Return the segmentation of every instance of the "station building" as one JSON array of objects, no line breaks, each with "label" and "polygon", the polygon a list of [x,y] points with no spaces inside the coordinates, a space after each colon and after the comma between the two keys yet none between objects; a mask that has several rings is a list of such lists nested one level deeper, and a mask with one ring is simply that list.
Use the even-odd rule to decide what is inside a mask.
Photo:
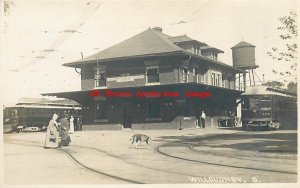
[{"label": "station building", "polygon": [[244,72],[243,70],[226,64],[218,60],[218,55],[224,51],[193,39],[185,35],[174,37],[164,34],[161,28],[157,27],[148,29],[126,40],[100,52],[77,61],[64,64],[64,66],[81,69],[81,91],[51,93],[43,94],[71,99],[79,102],[82,106],[82,116],[83,130],[120,129],[124,128],[139,129],[174,129],[195,127],[197,118],[203,109],[207,116],[206,121],[207,126],[217,125],[217,118],[225,111],[236,111],[236,101],[242,92],[236,86],[236,76]]}]

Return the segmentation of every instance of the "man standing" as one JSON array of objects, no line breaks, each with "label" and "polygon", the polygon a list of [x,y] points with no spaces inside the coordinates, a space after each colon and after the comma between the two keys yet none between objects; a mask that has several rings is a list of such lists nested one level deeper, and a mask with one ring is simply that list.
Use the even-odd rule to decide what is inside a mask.
[{"label": "man standing", "polygon": [[205,123],[206,115],[202,109],[201,118],[201,124],[202,128],[205,128]]}]

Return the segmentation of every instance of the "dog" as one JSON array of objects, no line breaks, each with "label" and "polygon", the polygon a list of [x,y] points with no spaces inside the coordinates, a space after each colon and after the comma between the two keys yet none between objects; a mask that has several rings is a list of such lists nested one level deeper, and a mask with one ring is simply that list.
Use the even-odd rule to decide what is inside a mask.
[{"label": "dog", "polygon": [[143,134],[135,134],[135,136],[134,134],[130,140],[132,140],[132,143],[131,144],[135,143],[136,145],[136,149],[140,148],[138,146],[143,142],[147,143],[148,144],[152,142],[152,141],[151,137],[148,136]]}]

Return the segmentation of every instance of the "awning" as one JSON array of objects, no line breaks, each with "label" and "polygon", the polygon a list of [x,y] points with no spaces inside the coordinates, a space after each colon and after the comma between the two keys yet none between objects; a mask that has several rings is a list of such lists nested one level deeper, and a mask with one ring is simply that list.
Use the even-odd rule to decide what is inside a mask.
[{"label": "awning", "polygon": [[[65,98],[73,100],[79,102],[80,104],[84,104],[91,101],[95,100],[99,100],[107,98],[112,98],[110,97],[105,97],[105,91],[109,90],[115,92],[130,92],[132,95],[129,97],[127,96],[123,98],[131,98],[137,97],[137,92],[178,92],[179,94],[178,99],[189,98],[186,96],[186,92],[204,93],[206,92],[210,93],[210,97],[204,97],[211,101],[211,100],[218,101],[225,101],[229,99],[235,99],[240,97],[243,92],[241,91],[225,88],[213,86],[197,83],[181,83],[179,84],[157,85],[150,86],[130,87],[117,88],[105,89],[96,89],[80,91],[61,92],[55,93],[45,93],[41,95],[46,96],[55,96],[61,98]],[[197,98],[196,94],[193,98]],[[117,98],[121,98],[123,97],[114,97]],[[169,95],[164,97],[170,97]]]}]

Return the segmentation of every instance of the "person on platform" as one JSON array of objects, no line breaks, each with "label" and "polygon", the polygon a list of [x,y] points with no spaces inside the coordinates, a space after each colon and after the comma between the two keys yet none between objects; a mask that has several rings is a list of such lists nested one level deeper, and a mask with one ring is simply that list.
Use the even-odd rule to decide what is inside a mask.
[{"label": "person on platform", "polygon": [[201,128],[205,128],[205,123],[206,115],[204,111],[202,109],[201,118]]},{"label": "person on platform", "polygon": [[200,118],[200,114],[199,110],[197,111],[196,112],[196,116],[195,114],[196,120],[196,128],[201,128]]},{"label": "person on platform", "polygon": [[69,122],[70,120],[70,126],[69,133],[72,134],[74,133],[74,118],[75,117],[71,116]]},{"label": "person on platform", "polygon": [[58,124],[56,120],[57,120],[58,116],[57,114],[53,114],[52,118],[49,122],[49,123],[46,134],[45,144],[45,148],[55,148],[59,147],[59,128]]},{"label": "person on platform", "polygon": [[77,121],[77,131],[81,131],[82,129],[82,123],[80,118],[78,116]]},{"label": "person on platform", "polygon": [[66,115],[62,115],[62,116],[59,120],[60,128],[61,144],[63,146],[68,146],[71,141],[69,134],[70,126],[69,122],[65,116]]},{"label": "person on platform", "polygon": [[78,131],[78,127],[77,122],[78,119],[75,115],[74,120],[74,132]]}]

